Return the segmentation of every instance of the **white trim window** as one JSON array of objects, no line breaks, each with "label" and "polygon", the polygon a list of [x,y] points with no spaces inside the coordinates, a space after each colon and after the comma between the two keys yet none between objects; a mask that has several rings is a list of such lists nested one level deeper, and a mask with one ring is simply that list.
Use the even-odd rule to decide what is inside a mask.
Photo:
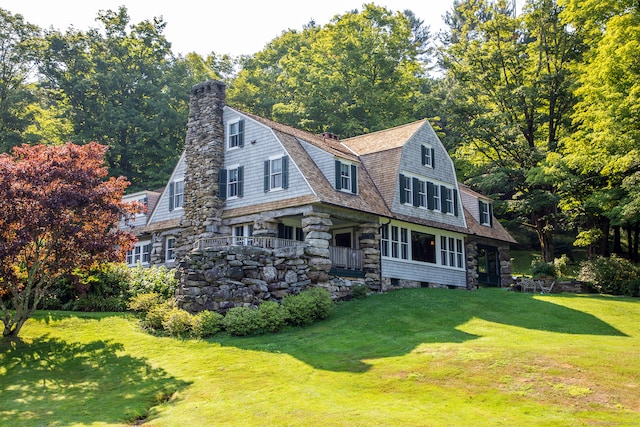
[{"label": "white trim window", "polygon": [[416,203],[417,201],[417,206],[422,207],[427,207],[427,199],[426,182],[421,180],[414,180],[414,187],[413,191],[415,191],[417,198]]},{"label": "white trim window", "polygon": [[444,191],[443,197],[444,203],[443,208],[443,212],[448,213],[453,215],[454,213],[454,192],[453,188],[443,187]]},{"label": "white trim window", "polygon": [[434,168],[434,159],[435,155],[434,148],[430,146],[425,145],[421,145],[421,157],[422,165],[427,167]]},{"label": "white trim window", "polygon": [[264,161],[264,191],[267,192],[275,190],[287,189],[289,180],[288,174],[289,168],[289,156],[274,156]]},{"label": "white trim window", "polygon": [[171,236],[166,237],[165,246],[165,261],[168,262],[173,262],[176,260],[176,256],[175,247],[176,241],[175,237]]},{"label": "white trim window", "polygon": [[441,199],[440,186],[438,185],[432,185],[433,191],[433,198],[432,196],[433,204],[433,210],[437,211],[441,211]]},{"label": "white trim window", "polygon": [[440,240],[441,262],[442,265],[458,268],[464,268],[463,245],[462,239],[458,239],[453,237],[441,236]]},{"label": "white trim window", "polygon": [[239,177],[239,170],[237,166],[236,168],[232,168],[228,170],[227,194],[227,198],[234,198],[239,196],[239,184],[240,180]]},{"label": "white trim window", "polygon": [[231,123],[229,123],[228,129],[228,146],[231,150],[233,148],[244,147],[244,120],[239,120]]},{"label": "white trim window", "polygon": [[492,208],[491,204],[482,200],[478,200],[479,204],[479,216],[480,224],[482,225],[492,227]]},{"label": "white trim window", "polygon": [[151,241],[142,241],[135,244],[135,245],[132,249],[127,251],[126,260],[127,265],[131,267],[135,266],[139,263],[142,265],[149,265],[150,261],[151,249]]},{"label": "white trim window", "polygon": [[236,245],[240,245],[244,246],[248,245],[252,245],[253,241],[252,237],[253,233],[254,226],[251,222],[251,224],[246,224],[234,226],[233,228],[234,244]]},{"label": "white trim window", "polygon": [[180,179],[174,181],[170,183],[169,188],[169,210],[172,211],[176,209],[182,209],[184,202],[184,179]]},{"label": "white trim window", "polygon": [[335,188],[340,191],[354,194],[358,194],[357,173],[357,165],[348,161],[340,159],[335,159]]}]

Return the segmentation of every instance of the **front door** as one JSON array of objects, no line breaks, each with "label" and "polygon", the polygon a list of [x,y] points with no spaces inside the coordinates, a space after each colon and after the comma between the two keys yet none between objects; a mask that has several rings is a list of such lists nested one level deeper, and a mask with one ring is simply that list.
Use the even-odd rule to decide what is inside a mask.
[{"label": "front door", "polygon": [[480,285],[500,286],[501,282],[499,257],[497,248],[492,246],[478,245],[478,262],[477,266],[478,272],[478,281]]}]

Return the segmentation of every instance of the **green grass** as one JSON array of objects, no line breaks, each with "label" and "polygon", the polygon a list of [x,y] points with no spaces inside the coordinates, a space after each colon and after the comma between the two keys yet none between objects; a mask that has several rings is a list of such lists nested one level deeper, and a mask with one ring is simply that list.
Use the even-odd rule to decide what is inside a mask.
[{"label": "green grass", "polygon": [[502,289],[484,289],[474,292],[438,289],[419,289],[398,291],[338,305],[329,319],[307,328],[289,328],[279,334],[247,338],[220,336],[203,342],[150,336],[139,330],[135,319],[122,315],[79,315],[75,313],[41,312],[24,326],[22,343],[0,342],[0,426],[125,426],[144,416],[146,426],[236,426],[240,425],[335,426],[524,426],[637,425],[640,414],[640,321],[640,300],[628,298],[585,295],[534,295],[509,292]]}]

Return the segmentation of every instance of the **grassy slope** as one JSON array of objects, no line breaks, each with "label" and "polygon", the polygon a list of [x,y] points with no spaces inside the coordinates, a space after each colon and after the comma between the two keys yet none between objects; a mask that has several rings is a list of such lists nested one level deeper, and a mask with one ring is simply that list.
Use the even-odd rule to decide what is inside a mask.
[{"label": "grassy slope", "polygon": [[[640,360],[636,355],[640,344],[640,303],[637,299],[570,295],[535,296],[488,288],[475,292],[429,289],[399,291],[339,305],[329,320],[305,329],[289,329],[277,335],[248,338],[219,337],[201,342],[149,336],[139,330],[134,320],[125,316],[105,315],[79,317],[71,313],[42,313],[23,328],[24,343],[0,345],[0,426],[120,425],[143,414],[153,405],[145,426],[218,425],[398,426],[403,425],[550,425],[634,424],[640,414]],[[167,403],[164,398],[175,391]]]}]

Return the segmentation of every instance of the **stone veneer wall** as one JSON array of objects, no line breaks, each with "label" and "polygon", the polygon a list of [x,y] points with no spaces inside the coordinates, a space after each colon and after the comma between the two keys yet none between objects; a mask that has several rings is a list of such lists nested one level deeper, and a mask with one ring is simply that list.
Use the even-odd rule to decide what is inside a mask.
[{"label": "stone veneer wall", "polygon": [[217,81],[208,81],[193,86],[191,91],[189,117],[185,145],[185,156],[186,164],[184,186],[184,217],[181,226],[181,235],[177,236],[176,253],[178,260],[185,256],[198,238],[211,237],[218,234],[225,234],[221,228],[221,218],[224,201],[219,198],[219,174],[224,165],[224,135],[223,110],[226,99],[224,84]]},{"label": "stone veneer wall", "polygon": [[467,277],[467,289],[478,289],[478,250],[477,245],[480,244],[497,247],[500,265],[501,279],[501,287],[508,287],[513,283],[512,268],[510,254],[510,247],[508,243],[497,242],[475,237],[466,237],[465,242]]}]

